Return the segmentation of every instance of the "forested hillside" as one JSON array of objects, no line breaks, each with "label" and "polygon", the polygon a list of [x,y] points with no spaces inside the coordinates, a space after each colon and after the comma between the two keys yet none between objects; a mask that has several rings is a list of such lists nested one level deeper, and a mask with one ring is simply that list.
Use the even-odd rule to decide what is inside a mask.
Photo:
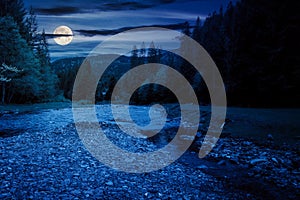
[{"label": "forested hillside", "polygon": [[[299,13],[292,1],[242,0],[235,4],[231,3],[227,6],[221,7],[219,11],[212,13],[204,22],[198,18],[194,24],[184,23],[181,28],[183,33],[190,36],[202,45],[213,58],[222,74],[225,84],[229,105],[248,106],[269,106],[273,107],[282,106],[299,106],[300,99],[299,88],[300,73],[299,58],[296,51],[299,32],[299,24],[300,20]],[[0,61],[0,91],[1,103],[18,103],[47,101],[52,100],[61,94],[66,98],[71,99],[73,86],[77,71],[84,58],[72,58],[60,60],[50,63],[48,44],[43,31],[39,30],[33,10],[26,11],[21,0],[0,0],[0,50],[1,54]],[[185,75],[192,85],[203,103],[209,103],[206,87],[201,78],[191,66],[173,54],[159,51],[156,44],[141,44],[140,48],[134,47],[130,58],[125,57],[113,64],[112,69],[107,71],[106,75],[99,84],[96,96],[97,101],[107,100],[114,85],[122,73],[138,65],[145,63],[157,62],[171,66]],[[140,89],[132,99],[136,103],[148,103],[152,101],[174,101],[166,89],[151,84]]]},{"label": "forested hillside", "polygon": [[229,103],[234,105],[275,106],[299,106],[300,98],[299,90],[300,84],[300,74],[298,48],[298,37],[300,33],[299,25],[300,17],[295,1],[242,0],[235,5],[229,4],[226,9],[221,8],[219,12],[215,12],[204,22],[202,27],[194,30],[193,35],[194,39],[200,42],[211,55],[221,71],[223,77],[225,81]]},{"label": "forested hillside", "polygon": [[[224,79],[229,105],[241,106],[264,107],[276,107],[299,106],[300,98],[299,90],[300,84],[300,78],[299,57],[297,54],[297,36],[300,35],[299,26],[300,17],[292,2],[283,1],[251,0],[242,0],[235,4],[231,3],[225,7],[221,7],[219,11],[212,13],[204,22],[198,18],[194,24],[186,23],[182,25],[182,32],[190,36],[202,45],[209,53],[216,63]],[[209,100],[206,87],[200,77],[192,67],[186,62],[174,55],[166,52],[159,52],[154,43],[148,44],[143,44],[139,47],[133,47],[131,58],[124,58],[121,67],[126,68],[122,70],[110,70],[109,77],[104,77],[105,81],[99,85],[98,89],[107,92],[105,98],[101,92],[96,93],[96,100],[109,99],[110,90],[114,85],[120,76],[119,72],[124,72],[128,69],[145,63],[158,62],[172,67],[184,74],[193,86],[199,97],[202,103],[209,103]],[[174,101],[173,97],[167,97],[169,94],[166,89],[152,85],[148,85],[140,89],[132,98],[133,102],[137,103],[146,104],[153,101],[163,101],[165,102]],[[66,98],[71,98],[71,85],[74,81],[65,80],[68,76],[75,80],[75,75],[80,63],[79,62],[72,73],[68,67],[65,73],[59,72],[59,76],[64,83],[60,88],[64,91]],[[291,11],[295,14],[290,15]]]},{"label": "forested hillside", "polygon": [[48,46],[44,31],[39,31],[35,15],[32,9],[29,12],[24,9],[24,6],[21,0],[0,0],[0,50],[1,54],[0,61],[0,82],[1,86],[0,91],[1,103],[30,103],[50,100],[54,98],[59,94],[57,88],[57,77],[51,68]]}]

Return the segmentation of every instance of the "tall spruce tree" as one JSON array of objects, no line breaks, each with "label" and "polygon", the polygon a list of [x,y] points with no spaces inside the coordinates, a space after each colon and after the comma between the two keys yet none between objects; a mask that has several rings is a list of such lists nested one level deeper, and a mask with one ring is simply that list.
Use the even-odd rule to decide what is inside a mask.
[{"label": "tall spruce tree", "polygon": [[138,51],[136,45],[134,45],[132,50],[132,54],[130,58],[131,68],[136,67],[138,64]]},{"label": "tall spruce tree", "polygon": [[[2,55],[0,59],[0,63],[5,63],[10,66],[15,66],[22,71],[14,80],[8,84],[2,85],[2,88],[6,91],[4,99],[5,103],[9,103],[13,101],[17,102],[37,100],[40,96],[41,81],[40,79],[41,75],[39,69],[39,65],[38,61],[32,52],[26,41],[21,36],[18,25],[14,21],[12,17],[2,17],[0,20],[0,51]],[[11,37],[12,34],[15,37]]]},{"label": "tall spruce tree", "polygon": [[36,20],[36,16],[34,12],[32,7],[31,6],[28,15],[30,15],[26,17],[25,24],[26,33],[25,38],[28,44],[33,50],[36,54],[37,49],[38,41],[39,43],[38,25]]},{"label": "tall spruce tree", "polygon": [[156,63],[158,62],[157,57],[157,48],[156,50],[153,40],[150,44],[148,51],[148,63]]},{"label": "tall spruce tree", "polygon": [[189,22],[186,21],[183,26],[182,33],[188,36],[191,36],[190,26]]},{"label": "tall spruce tree", "polygon": [[199,16],[196,21],[195,27],[192,33],[192,38],[198,42],[200,43],[201,35],[201,21]]},{"label": "tall spruce tree", "polygon": [[0,63],[4,63],[8,66],[15,66],[22,71],[16,75],[13,80],[9,82],[5,81],[1,82],[2,103],[19,103],[40,101],[49,98],[53,98],[57,93],[56,89],[57,77],[53,72],[51,68],[48,46],[45,33],[38,33],[38,27],[35,14],[31,8],[27,17],[22,0],[1,0],[0,3],[0,52],[1,52]]},{"label": "tall spruce tree", "polygon": [[39,41],[38,43],[36,56],[39,61],[40,65],[40,69],[42,84],[42,89],[41,87],[42,93],[42,97],[43,99],[47,99],[55,97],[57,94],[58,78],[51,68],[50,57],[48,48],[48,44],[45,35],[45,31],[43,30],[42,34],[39,35]]},{"label": "tall spruce tree", "polygon": [[24,19],[25,19],[27,13],[24,7],[24,4],[22,0],[1,0],[0,3],[0,15],[1,17],[8,16],[12,17],[14,21],[18,26],[19,28],[19,32],[24,39],[27,33],[27,32]]}]

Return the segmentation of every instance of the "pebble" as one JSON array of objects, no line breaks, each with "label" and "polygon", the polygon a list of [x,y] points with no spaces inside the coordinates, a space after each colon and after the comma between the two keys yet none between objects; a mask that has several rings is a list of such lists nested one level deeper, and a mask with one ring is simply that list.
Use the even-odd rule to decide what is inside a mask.
[{"label": "pebble", "polygon": [[109,181],[105,183],[107,184],[105,185],[109,186],[113,186],[114,185],[112,181]]},{"label": "pebble", "polygon": [[[258,192],[242,190],[228,186],[228,182],[210,175],[209,172],[215,170],[211,165],[226,170],[232,166],[243,167],[249,171],[249,176],[268,181],[270,187],[274,186],[289,190],[289,196],[294,197],[295,191],[299,190],[299,163],[298,154],[290,150],[273,149],[265,144],[264,147],[246,139],[228,137],[220,138],[215,148],[202,160],[197,157],[197,153],[187,152],[194,160],[185,157],[184,162],[177,161],[162,169],[154,172],[141,174],[130,174],[114,170],[102,164],[89,153],[83,145],[76,132],[74,125],[69,119],[72,114],[71,110],[58,111],[44,112],[37,115],[17,115],[15,123],[8,123],[18,126],[26,125],[29,129],[24,133],[14,137],[0,138],[0,164],[1,172],[0,199],[98,199],[141,199],[146,198],[161,199],[263,199]],[[128,140],[128,136],[119,133],[107,122],[110,134],[116,137],[116,144],[126,150],[143,152],[155,150],[156,145],[148,141],[141,142]],[[60,119],[60,122],[41,124],[45,119],[55,119]],[[198,134],[198,140],[194,143],[200,147],[204,134]],[[34,119],[37,118],[36,122],[40,124],[26,124]],[[220,169],[220,178],[228,175]],[[228,177],[229,182],[234,183],[235,179]],[[228,165],[222,165],[228,161]],[[197,164],[192,163],[197,160]]]},{"label": "pebble", "polygon": [[207,169],[209,168],[205,165],[201,165],[196,167],[198,168],[196,169]]},{"label": "pebble", "polygon": [[270,159],[277,164],[278,164],[278,160],[275,158]]},{"label": "pebble", "polygon": [[226,161],[224,160],[222,160],[218,162],[217,165],[226,165]]},{"label": "pebble", "polygon": [[250,161],[250,164],[253,165],[258,164],[263,162],[267,162],[267,160],[265,159],[254,159]]}]

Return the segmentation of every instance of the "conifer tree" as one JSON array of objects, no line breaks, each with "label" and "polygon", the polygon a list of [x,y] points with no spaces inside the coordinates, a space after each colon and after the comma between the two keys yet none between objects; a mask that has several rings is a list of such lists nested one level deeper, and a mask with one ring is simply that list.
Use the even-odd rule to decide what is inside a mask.
[{"label": "conifer tree", "polygon": [[1,0],[0,3],[0,16],[3,17],[8,16],[12,17],[14,21],[17,25],[19,28],[20,33],[23,38],[25,38],[27,33],[24,20],[27,13],[24,7],[24,4],[22,0]]},{"label": "conifer tree", "polygon": [[[0,41],[6,41],[0,43],[0,51],[2,55],[0,59],[0,63],[5,63],[9,66],[14,66],[23,71],[15,79],[8,84],[5,84],[4,89],[6,91],[6,97],[5,102],[9,103],[14,100],[18,101],[27,101],[36,100],[40,97],[41,75],[39,69],[39,63],[26,41],[22,37],[18,25],[14,21],[12,17],[2,17],[0,20]],[[11,37],[12,34],[15,37]]]},{"label": "conifer tree", "polygon": [[31,8],[30,6],[29,15],[30,16],[26,17],[25,24],[26,32],[26,36],[25,38],[28,44],[33,50],[36,54],[39,37],[38,30],[38,25],[36,20],[36,16],[34,12],[32,6]]},{"label": "conifer tree", "polygon": [[150,44],[148,52],[148,63],[155,63],[159,62],[157,60],[157,48],[156,50],[153,40]]},{"label": "conifer tree", "polygon": [[138,51],[136,45],[133,46],[132,54],[130,60],[131,64],[131,68],[136,67],[138,64]]},{"label": "conifer tree", "polygon": [[198,17],[196,21],[196,24],[194,29],[192,33],[192,38],[198,42],[200,43],[201,35],[201,21],[199,17]]},{"label": "conifer tree", "polygon": [[190,36],[191,35],[190,26],[189,22],[186,21],[183,26],[183,28],[182,33],[188,36]]}]

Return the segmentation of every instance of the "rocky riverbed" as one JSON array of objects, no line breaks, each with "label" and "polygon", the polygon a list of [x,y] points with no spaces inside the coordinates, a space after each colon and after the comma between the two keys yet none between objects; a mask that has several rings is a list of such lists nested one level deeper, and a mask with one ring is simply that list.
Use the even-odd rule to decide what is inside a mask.
[{"label": "rocky riverbed", "polygon": [[[138,199],[296,199],[300,194],[300,170],[299,145],[279,145],[273,142],[271,136],[263,140],[255,140],[251,138],[235,137],[225,134],[218,141],[214,149],[203,159],[198,159],[198,151],[202,143],[205,129],[201,129],[191,147],[179,160],[160,170],[148,173],[134,174],[117,171],[106,166],[93,157],[82,143],[76,131],[70,108],[38,111],[31,113],[2,112],[0,119],[0,165],[1,169],[0,176],[0,199],[7,199]],[[99,121],[109,130],[110,138],[118,138],[117,144],[130,151],[148,151],[159,146],[158,141],[144,140],[132,143],[113,126],[111,119],[107,116],[107,121]],[[172,132],[174,127],[170,125],[165,132]],[[169,124],[177,124],[170,119]]]}]

